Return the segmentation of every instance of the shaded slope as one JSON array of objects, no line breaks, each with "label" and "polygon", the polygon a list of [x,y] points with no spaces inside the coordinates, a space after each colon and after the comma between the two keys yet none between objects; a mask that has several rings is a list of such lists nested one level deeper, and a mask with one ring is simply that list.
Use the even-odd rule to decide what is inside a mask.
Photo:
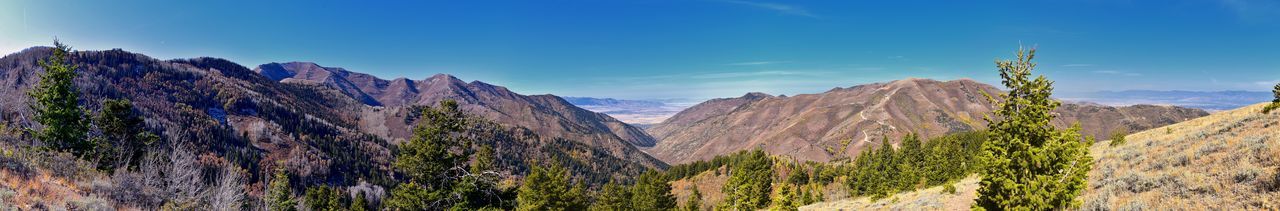
[{"label": "shaded slope", "polygon": [[[392,155],[391,146],[407,137],[410,126],[416,123],[411,107],[370,106],[350,95],[354,89],[326,85],[345,81],[316,71],[334,71],[317,69],[287,73],[323,79],[326,83],[282,82],[271,79],[282,74],[261,75],[250,69],[227,60],[212,58],[161,60],[117,49],[106,51],[80,51],[73,53],[73,63],[81,67],[75,81],[82,94],[82,104],[90,111],[97,111],[100,100],[131,99],[151,130],[163,136],[165,142],[179,143],[198,154],[224,158],[257,175],[267,175],[262,171],[284,165],[304,184],[315,183],[346,184],[363,180],[387,186]],[[501,166],[511,175],[522,175],[530,161],[560,163],[569,167],[576,177],[599,183],[615,178],[628,178],[649,168],[664,168],[665,164],[641,152],[612,134],[579,132],[580,128],[564,127],[565,132],[546,127],[536,130],[520,124],[486,124],[473,130],[477,136],[487,137],[482,142],[495,146]],[[0,123],[7,128],[39,127],[31,118],[26,91],[35,85],[42,70],[36,63],[50,54],[50,48],[35,47],[0,58]],[[554,97],[526,96],[522,108],[574,110],[566,107],[541,103],[563,103]],[[467,86],[477,89],[506,90],[496,86],[474,83],[441,83],[432,85]],[[575,116],[576,120],[563,117],[562,121],[584,121],[591,118]],[[32,143],[24,137],[16,137],[16,144]],[[622,127],[599,122],[598,128]],[[469,93],[460,89],[438,89],[458,93]],[[581,112],[574,115],[600,115],[592,112]],[[260,182],[260,176],[249,182]],[[488,95],[467,95],[482,98]]]}]

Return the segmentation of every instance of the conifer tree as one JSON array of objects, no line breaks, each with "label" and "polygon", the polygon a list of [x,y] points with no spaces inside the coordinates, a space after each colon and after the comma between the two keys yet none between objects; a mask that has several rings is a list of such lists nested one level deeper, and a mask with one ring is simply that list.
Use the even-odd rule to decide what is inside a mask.
[{"label": "conifer tree", "polygon": [[342,193],[338,190],[328,186],[318,186],[314,187],[308,187],[304,195],[305,204],[310,210],[317,211],[335,211],[344,210],[339,197]]},{"label": "conifer tree", "polygon": [[631,189],[631,207],[636,210],[673,210],[676,206],[676,199],[671,193],[671,188],[668,177],[656,171],[651,170],[642,174],[636,179],[636,183]]},{"label": "conifer tree", "polygon": [[585,188],[581,185],[572,185],[568,179],[569,175],[566,169],[557,165],[553,165],[549,168],[540,167],[535,165],[518,190],[516,210],[548,210],[552,211],[563,210],[582,210],[586,208],[583,192]]},{"label": "conifer tree", "polygon": [[125,99],[114,99],[102,101],[102,110],[94,121],[105,140],[96,142],[109,145],[96,149],[98,156],[103,159],[99,162],[100,168],[108,170],[118,166],[136,167],[146,147],[159,140],[158,136],[146,130],[143,118],[134,111],[132,103]]},{"label": "conifer tree", "polygon": [[267,204],[268,210],[275,211],[289,211],[296,210],[297,202],[293,199],[288,174],[283,168],[279,168],[271,179],[266,193],[264,197]]},{"label": "conifer tree", "polygon": [[617,211],[630,210],[631,206],[631,200],[632,196],[629,188],[625,186],[616,183],[616,181],[611,181],[603,186],[594,204],[593,203],[589,210]]},{"label": "conifer tree", "polygon": [[368,205],[364,194],[356,194],[354,198],[353,197],[352,202],[348,210],[353,211],[365,211],[369,209],[367,207]]},{"label": "conifer tree", "polygon": [[920,186],[923,173],[922,169],[924,166],[924,154],[920,139],[914,134],[909,134],[903,138],[901,144],[901,148],[898,153],[900,164],[898,162],[899,176],[895,177],[899,184],[897,190],[914,190]]},{"label": "conifer tree", "polygon": [[722,191],[725,195],[724,200],[718,209],[727,210],[753,210],[763,208],[769,205],[772,189],[773,177],[772,160],[761,150],[757,149],[750,152],[741,160],[734,164],[730,173],[730,177],[723,187]]},{"label": "conifer tree", "polygon": [[780,192],[775,199],[772,200],[773,205],[768,209],[771,211],[793,211],[797,210],[796,201],[795,203],[796,195],[793,187],[784,186],[780,188]]},{"label": "conifer tree", "polygon": [[414,128],[411,140],[400,146],[396,159],[393,164],[397,171],[406,176],[409,182],[396,186],[385,204],[389,209],[412,210],[473,209],[495,208],[500,205],[501,195],[494,184],[496,179],[488,171],[492,170],[494,160],[492,150],[489,146],[481,146],[473,162],[468,155],[473,154],[476,143],[465,134],[471,125],[466,115],[459,110],[456,101],[444,100],[436,107],[431,107],[421,110],[423,120]]},{"label": "conifer tree", "polygon": [[696,186],[691,186],[692,191],[689,197],[686,202],[685,209],[687,211],[698,211],[702,210],[703,202],[702,195]]},{"label": "conifer tree", "polygon": [[68,151],[82,158],[87,158],[86,154],[96,145],[86,139],[90,122],[79,103],[79,91],[73,81],[77,76],[77,66],[70,63],[71,48],[55,39],[53,55],[38,63],[45,71],[40,77],[40,81],[28,94],[32,99],[30,107],[35,113],[35,120],[45,127],[34,132],[34,136],[45,144],[48,148],[59,151]]},{"label": "conifer tree", "polygon": [[983,159],[987,166],[983,169],[978,198],[973,208],[993,210],[1047,210],[1072,208],[1079,204],[1075,199],[1085,187],[1087,172],[1091,169],[1092,160],[1088,154],[1088,147],[1079,133],[1079,124],[1067,130],[1058,130],[1050,124],[1054,117],[1052,111],[1061,104],[1050,97],[1052,90],[1052,82],[1042,76],[1031,78],[1035,63],[1031,62],[1035,53],[1035,48],[1026,51],[1019,49],[1016,61],[996,61],[1003,83],[1009,91],[999,95],[999,100],[988,94],[987,99],[998,107],[994,117],[987,117],[990,138],[984,145]]}]

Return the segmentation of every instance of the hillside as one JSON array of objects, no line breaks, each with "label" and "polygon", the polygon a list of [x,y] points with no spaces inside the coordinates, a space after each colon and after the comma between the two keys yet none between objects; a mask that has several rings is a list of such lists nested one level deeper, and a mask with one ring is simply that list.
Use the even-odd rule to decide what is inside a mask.
[{"label": "hillside", "polygon": [[[986,126],[982,116],[993,110],[982,93],[1000,93],[998,88],[971,80],[938,81],[926,79],[907,79],[884,83],[879,83],[840,88],[817,94],[805,94],[787,97],[773,96],[761,93],[750,93],[741,97],[710,100],[687,109],[646,130],[660,142],[645,150],[656,157],[672,164],[708,159],[716,155],[758,147],[762,147],[771,154],[791,155],[804,160],[824,161],[856,155],[861,149],[878,144],[877,140],[886,137],[895,141],[908,133],[917,133],[925,137],[932,137],[955,132],[976,130]],[[1066,104],[1057,111],[1061,116],[1053,124],[1065,127],[1077,122],[1081,123],[1085,134],[1096,137],[1106,137],[1116,130],[1137,131],[1207,115],[1205,111],[1177,107],[1140,105],[1120,107],[1080,104]]]},{"label": "hillside", "polygon": [[[400,78],[385,80],[366,74],[348,71],[342,68],[324,67],[308,62],[290,62],[259,65],[254,71],[270,79],[289,84],[316,84],[337,90],[344,95],[368,105],[390,108],[420,105],[431,105],[443,99],[453,99],[461,104],[464,111],[507,125],[516,125],[528,128],[544,135],[577,140],[592,140],[594,146],[601,146],[620,152],[623,146],[615,146],[617,141],[641,146],[651,146],[656,141],[641,130],[606,115],[579,108],[560,98],[552,95],[520,95],[505,88],[478,81],[468,83],[446,74],[438,74],[424,80],[415,80]],[[379,128],[379,123],[365,121],[361,126],[369,130],[408,131],[401,128]],[[375,131],[375,134],[385,135],[392,139],[404,139],[406,135],[388,131]]]},{"label": "hillside", "polygon": [[[1280,114],[1260,114],[1260,109],[1266,104],[1257,104],[1128,135],[1125,142],[1113,147],[1111,140],[1097,142],[1089,150],[1096,163],[1089,174],[1088,187],[1080,197],[1083,210],[1273,210],[1280,207],[1275,199],[1280,197],[1280,142],[1275,138],[1280,136]],[[966,209],[973,201],[972,197],[938,197],[939,186],[928,189],[897,194],[886,199],[872,200],[865,197],[845,199],[805,206],[801,210],[929,209]],[[973,195],[977,179],[966,179],[956,185],[959,196]]]},{"label": "hillside", "polygon": [[[454,77],[441,74],[423,81],[401,80],[418,86],[404,88],[414,95],[413,104],[392,104],[352,95],[352,86],[332,85],[346,82],[311,71],[310,79],[325,78],[323,84],[301,79],[275,80],[279,74],[263,75],[239,64],[216,58],[161,60],[117,49],[104,51],[75,51],[69,61],[79,67],[74,82],[80,93],[80,103],[91,116],[101,111],[100,102],[110,99],[128,99],[143,119],[146,130],[160,135],[159,142],[146,148],[148,159],[171,163],[170,156],[188,155],[199,160],[191,169],[204,169],[199,185],[212,184],[218,169],[245,169],[247,194],[260,195],[267,175],[275,168],[286,168],[297,187],[322,185],[386,189],[399,182],[391,170],[395,145],[408,137],[411,126],[417,124],[422,106],[435,105],[436,100],[450,99],[460,102],[464,111],[476,119],[474,126],[466,134],[495,149],[497,167],[503,177],[517,179],[528,171],[531,164],[555,163],[567,167],[574,177],[591,184],[626,178],[652,168],[665,168],[666,164],[645,154],[632,146],[633,141],[644,143],[645,137],[641,131],[601,114],[574,107],[556,96],[515,94],[502,87],[478,82],[464,83]],[[18,129],[40,126],[32,118],[27,92],[37,83],[43,70],[36,63],[52,54],[51,47],[35,47],[0,58],[0,129],[7,131],[0,135],[0,148],[6,152],[3,160],[13,165],[36,166],[19,172],[0,172],[0,181],[24,181],[30,177],[13,175],[43,175],[68,162],[50,164],[46,159],[63,159],[56,156],[24,151],[38,142]],[[95,175],[86,177],[55,176],[43,180],[83,183],[104,180],[101,186],[69,185],[74,189],[67,192],[134,199],[132,193],[144,194],[116,183],[141,177],[127,171],[124,176],[69,169],[73,175]],[[153,208],[160,205],[138,202],[124,207]],[[361,75],[329,69],[336,75]],[[611,131],[622,131],[630,134],[616,134]]]},{"label": "hillside", "polygon": [[1127,143],[1114,147],[1108,146],[1111,142],[1102,142],[1094,145],[1090,151],[1097,162],[1090,173],[1089,184],[1082,197],[1086,208],[1095,207],[1109,207],[1127,209],[1152,209],[1156,210],[1183,209],[1269,210],[1280,209],[1280,174],[1280,127],[1280,117],[1276,114],[1262,114],[1258,111],[1266,104],[1257,104],[1237,109],[1219,112],[1212,115],[1133,134],[1126,137]]}]

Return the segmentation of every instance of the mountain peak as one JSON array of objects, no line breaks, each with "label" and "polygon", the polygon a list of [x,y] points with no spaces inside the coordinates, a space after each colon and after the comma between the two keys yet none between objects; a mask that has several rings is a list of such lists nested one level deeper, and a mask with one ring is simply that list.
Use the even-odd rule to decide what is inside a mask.
[{"label": "mountain peak", "polygon": [[760,98],[764,98],[775,97],[773,96],[765,93],[759,92],[750,92],[742,96],[742,98],[754,98],[752,99]]}]

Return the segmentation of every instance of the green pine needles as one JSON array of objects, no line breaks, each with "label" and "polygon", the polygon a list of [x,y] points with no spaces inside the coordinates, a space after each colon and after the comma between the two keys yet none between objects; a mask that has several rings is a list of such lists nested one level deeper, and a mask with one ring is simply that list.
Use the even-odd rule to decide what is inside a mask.
[{"label": "green pine needles", "polygon": [[1053,83],[1043,76],[1030,77],[1036,64],[1031,61],[1034,57],[1035,49],[1026,50],[1019,48],[1016,61],[997,60],[996,64],[1008,92],[1000,95],[998,100],[990,95],[986,95],[989,101],[998,106],[994,117],[984,117],[989,123],[989,139],[984,145],[983,159],[987,166],[982,172],[983,179],[974,209],[1001,210],[1048,210],[1075,207],[1079,204],[1075,199],[1086,186],[1087,173],[1092,166],[1092,159],[1089,155],[1088,146],[1079,133],[1080,128],[1078,124],[1066,130],[1058,130],[1049,123],[1055,117],[1052,113],[1061,103],[1050,98]]},{"label": "green pine needles", "polygon": [[773,161],[763,150],[757,149],[750,152],[738,163],[733,166],[728,180],[724,185],[722,191],[725,197],[719,206],[718,210],[755,210],[764,208],[771,203],[769,197],[773,190],[772,186],[773,180]]},{"label": "green pine needles", "polygon": [[45,147],[59,151],[68,151],[82,158],[96,146],[87,139],[91,123],[83,109],[79,104],[79,92],[74,82],[77,67],[69,62],[70,47],[56,40],[52,56],[38,63],[45,71],[40,77],[39,84],[28,93],[33,100],[30,106],[35,114],[35,120],[45,127],[33,132],[34,136],[45,144]]}]

